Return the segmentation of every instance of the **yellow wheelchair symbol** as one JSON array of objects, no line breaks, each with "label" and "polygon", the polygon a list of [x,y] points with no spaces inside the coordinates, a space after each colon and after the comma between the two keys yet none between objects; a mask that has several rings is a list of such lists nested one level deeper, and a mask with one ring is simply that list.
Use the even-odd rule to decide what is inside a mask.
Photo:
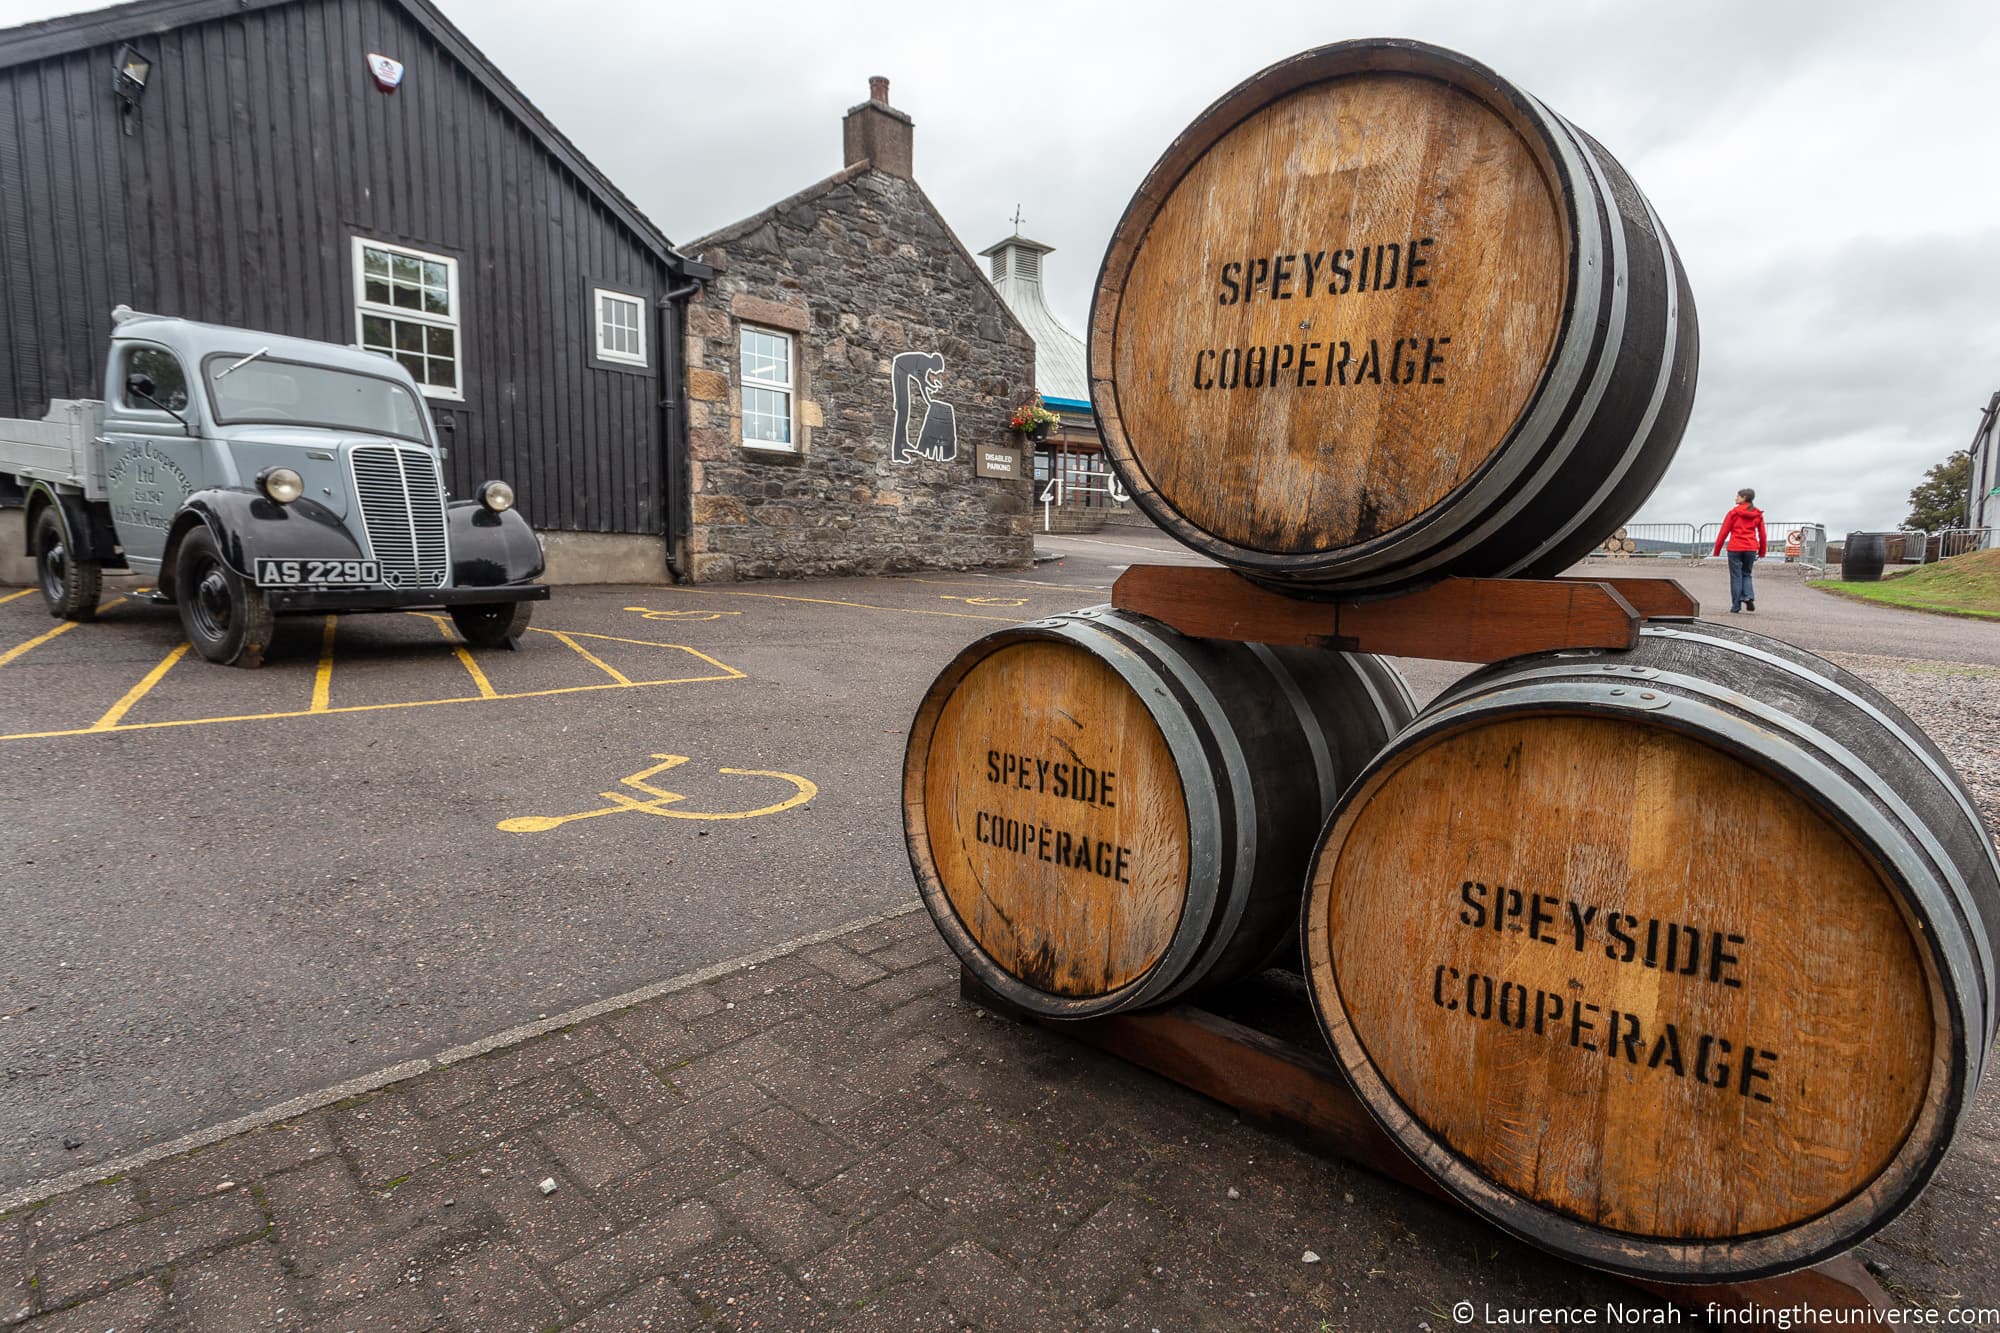
[{"label": "yellow wheelchair symbol", "polygon": [[612,803],[605,807],[559,816],[522,816],[501,821],[496,827],[501,831],[520,833],[547,831],[575,821],[607,815],[631,812],[673,819],[702,820],[738,820],[776,813],[805,803],[818,794],[816,785],[804,777],[784,772],[720,768],[715,771],[726,776],[775,779],[790,784],[794,790],[785,800],[753,809],[721,812],[677,810],[666,807],[688,799],[685,795],[660,789],[646,780],[690,761],[688,756],[657,754],[650,756],[662,762],[620,780],[621,784],[639,791],[652,799],[640,800],[618,791],[600,791],[599,796]]},{"label": "yellow wheelchair symbol", "polygon": [[705,610],[655,610],[638,606],[624,607],[627,612],[639,613],[645,619],[659,621],[714,621],[726,616],[742,615],[741,611]]},{"label": "yellow wheelchair symbol", "polygon": [[973,606],[996,607],[1018,607],[1026,605],[1028,599],[1024,597],[1016,598],[990,597],[983,596],[973,597],[966,597],[951,595],[940,595],[940,600],[957,600]]}]

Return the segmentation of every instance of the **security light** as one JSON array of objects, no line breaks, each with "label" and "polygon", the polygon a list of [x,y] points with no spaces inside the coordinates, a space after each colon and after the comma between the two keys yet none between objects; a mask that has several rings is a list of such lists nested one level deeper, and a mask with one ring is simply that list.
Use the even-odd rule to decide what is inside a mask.
[{"label": "security light", "polygon": [[116,56],[114,78],[114,92],[128,104],[136,105],[144,91],[150,75],[152,62],[128,44],[121,46]]}]

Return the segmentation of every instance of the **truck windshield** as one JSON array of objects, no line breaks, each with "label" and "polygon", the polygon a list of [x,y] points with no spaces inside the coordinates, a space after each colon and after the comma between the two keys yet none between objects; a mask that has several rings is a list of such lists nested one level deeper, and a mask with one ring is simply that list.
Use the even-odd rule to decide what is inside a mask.
[{"label": "truck windshield", "polygon": [[210,355],[204,362],[204,378],[218,424],[277,423],[324,427],[397,437],[426,443],[421,407],[407,387],[389,379],[358,372],[263,357],[245,362],[243,353]]}]

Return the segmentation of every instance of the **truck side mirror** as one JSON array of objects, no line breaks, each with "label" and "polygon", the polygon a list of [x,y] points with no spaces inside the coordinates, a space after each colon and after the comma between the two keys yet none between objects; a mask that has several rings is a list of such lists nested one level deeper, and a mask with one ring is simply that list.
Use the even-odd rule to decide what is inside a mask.
[{"label": "truck side mirror", "polygon": [[[186,417],[178,410],[156,396],[158,386],[151,376],[143,372],[133,372],[128,375],[126,383],[127,398],[141,400],[171,415],[181,426],[184,434],[192,436],[194,432]],[[186,406],[185,396],[182,394],[182,405]]]}]

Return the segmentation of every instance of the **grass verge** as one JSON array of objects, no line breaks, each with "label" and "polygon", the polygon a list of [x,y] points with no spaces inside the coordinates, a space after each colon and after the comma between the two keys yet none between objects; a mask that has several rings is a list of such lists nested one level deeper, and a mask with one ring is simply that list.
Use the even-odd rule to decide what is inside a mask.
[{"label": "grass verge", "polygon": [[1845,582],[1835,579],[1809,581],[1809,586],[1842,596],[1908,610],[1981,619],[2000,620],[2000,548],[1967,554],[1924,567],[1913,572],[1877,582]]}]

